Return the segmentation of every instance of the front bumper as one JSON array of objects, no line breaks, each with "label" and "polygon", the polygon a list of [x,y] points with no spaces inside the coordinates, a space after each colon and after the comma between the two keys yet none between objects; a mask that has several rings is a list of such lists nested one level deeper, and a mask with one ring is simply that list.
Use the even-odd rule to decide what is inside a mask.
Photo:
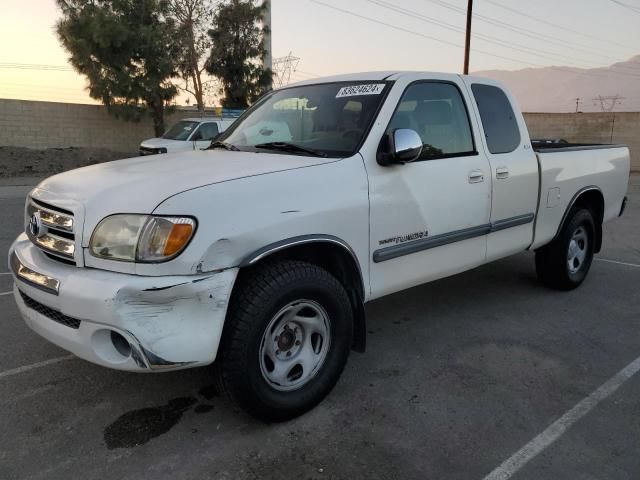
[{"label": "front bumper", "polygon": [[166,154],[167,152],[167,148],[163,147],[150,147],[142,146],[142,144],[139,148],[139,155],[142,156],[160,154]]},{"label": "front bumper", "polygon": [[[237,268],[204,274],[183,276],[144,277],[66,265],[48,258],[27,239],[25,235],[21,235],[9,250],[9,262],[14,278],[14,296],[20,312],[28,326],[46,339],[88,361],[111,368],[132,371],[172,370],[210,364],[215,360],[230,296],[237,273]],[[59,319],[68,318],[79,321],[77,328],[72,328]]]}]

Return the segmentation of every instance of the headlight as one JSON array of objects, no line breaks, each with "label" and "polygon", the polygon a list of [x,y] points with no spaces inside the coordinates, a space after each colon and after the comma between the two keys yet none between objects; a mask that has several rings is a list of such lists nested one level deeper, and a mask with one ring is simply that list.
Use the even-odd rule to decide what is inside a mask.
[{"label": "headlight", "polygon": [[188,217],[164,217],[143,215],[119,214],[104,218],[95,229],[91,237],[90,248],[92,255],[101,258],[124,261],[151,262],[159,262],[166,261],[178,255],[186,246],[192,237],[196,227],[196,221]]}]

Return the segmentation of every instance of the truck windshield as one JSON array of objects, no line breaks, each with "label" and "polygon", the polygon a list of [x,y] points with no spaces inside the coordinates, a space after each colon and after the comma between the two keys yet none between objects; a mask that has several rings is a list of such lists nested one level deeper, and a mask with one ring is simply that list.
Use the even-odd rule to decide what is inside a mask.
[{"label": "truck windshield", "polygon": [[367,133],[386,92],[388,83],[380,82],[346,82],[310,85],[287,88],[273,92],[249,110],[246,115],[234,124],[219,140],[243,150],[275,153],[279,152],[298,155],[340,157],[349,156],[354,153]]},{"label": "truck windshield", "polygon": [[195,129],[198,126],[199,122],[193,121],[179,121],[170,128],[162,137],[163,139],[180,140],[184,141],[188,139],[188,138]]}]

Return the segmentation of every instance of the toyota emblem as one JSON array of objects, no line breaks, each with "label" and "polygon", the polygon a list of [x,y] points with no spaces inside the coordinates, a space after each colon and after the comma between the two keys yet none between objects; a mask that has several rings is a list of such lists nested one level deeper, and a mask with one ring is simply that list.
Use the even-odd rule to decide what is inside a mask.
[{"label": "toyota emblem", "polygon": [[43,231],[41,218],[39,212],[34,212],[29,221],[29,226],[28,224],[29,231],[31,235],[37,238],[43,235],[46,232]]}]

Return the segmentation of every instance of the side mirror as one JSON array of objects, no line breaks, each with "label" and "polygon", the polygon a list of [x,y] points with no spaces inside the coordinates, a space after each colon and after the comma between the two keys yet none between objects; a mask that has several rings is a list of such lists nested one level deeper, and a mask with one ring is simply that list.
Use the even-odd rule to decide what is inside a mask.
[{"label": "side mirror", "polygon": [[377,160],[380,165],[385,166],[408,163],[416,160],[420,157],[423,147],[423,142],[417,132],[411,129],[396,129],[390,134],[388,134],[383,137],[377,156]]},{"label": "side mirror", "polygon": [[406,163],[411,162],[419,158],[423,148],[423,143],[421,138],[416,131],[409,129],[397,129],[393,131],[393,154],[394,160],[398,163]]}]

